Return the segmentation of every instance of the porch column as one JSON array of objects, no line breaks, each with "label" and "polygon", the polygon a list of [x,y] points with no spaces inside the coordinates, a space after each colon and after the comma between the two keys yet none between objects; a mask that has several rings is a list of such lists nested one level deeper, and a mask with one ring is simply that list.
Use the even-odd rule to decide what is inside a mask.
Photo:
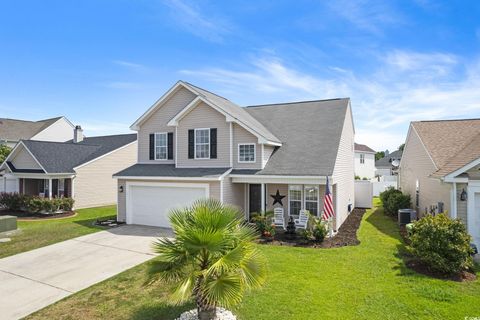
[{"label": "porch column", "polygon": [[451,201],[451,218],[453,219],[457,218],[457,187],[456,182],[453,182],[452,194]]},{"label": "porch column", "polygon": [[48,180],[49,185],[48,186],[48,198],[51,199],[52,197],[52,180],[50,177]]},{"label": "porch column", "polygon": [[265,200],[265,188],[266,184],[265,183],[261,183],[261,209],[263,213],[266,211]]}]

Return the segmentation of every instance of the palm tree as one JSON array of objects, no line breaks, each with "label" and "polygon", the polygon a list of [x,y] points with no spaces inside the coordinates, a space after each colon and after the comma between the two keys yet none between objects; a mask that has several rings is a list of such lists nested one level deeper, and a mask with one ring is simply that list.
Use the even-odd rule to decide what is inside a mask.
[{"label": "palm tree", "polygon": [[161,280],[172,285],[171,301],[176,304],[181,304],[193,298],[197,307],[199,320],[210,320],[215,318],[216,306],[230,307],[240,302],[246,290],[261,286],[266,278],[266,262],[252,241],[256,238],[256,230],[245,223],[241,212],[233,206],[225,205],[214,199],[197,200],[191,207],[170,211],[170,221],[175,235],[174,239],[161,238],[154,243],[155,250],[160,256],[151,263],[150,275],[156,275]]}]

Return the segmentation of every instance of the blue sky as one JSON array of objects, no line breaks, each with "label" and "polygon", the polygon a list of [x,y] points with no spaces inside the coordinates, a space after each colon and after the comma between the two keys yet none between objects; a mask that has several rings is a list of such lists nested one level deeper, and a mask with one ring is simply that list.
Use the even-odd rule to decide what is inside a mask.
[{"label": "blue sky", "polygon": [[192,1],[125,1],[121,0],[69,1],[19,1],[0,1],[0,116],[33,120],[62,115],[83,126],[88,135],[128,132],[128,127],[177,80],[183,79],[222,95],[241,105],[342,97],[351,97],[355,120],[357,142],[365,143],[378,150],[395,148],[404,141],[410,120],[480,117],[480,1],[442,2],[424,0],[408,1]]}]

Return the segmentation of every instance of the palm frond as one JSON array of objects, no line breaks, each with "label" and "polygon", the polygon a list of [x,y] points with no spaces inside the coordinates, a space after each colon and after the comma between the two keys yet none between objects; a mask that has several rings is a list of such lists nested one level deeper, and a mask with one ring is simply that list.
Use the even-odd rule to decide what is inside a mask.
[{"label": "palm frond", "polygon": [[223,273],[216,278],[210,278],[206,280],[204,285],[202,289],[202,296],[206,299],[207,303],[213,305],[217,304],[228,308],[239,303],[243,296],[244,292],[244,288],[241,277],[238,273],[234,272],[229,273]]}]

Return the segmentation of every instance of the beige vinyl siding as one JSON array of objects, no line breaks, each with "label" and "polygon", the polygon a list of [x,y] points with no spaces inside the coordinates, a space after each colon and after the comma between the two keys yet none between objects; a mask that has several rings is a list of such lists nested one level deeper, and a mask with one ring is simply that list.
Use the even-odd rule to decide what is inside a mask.
[{"label": "beige vinyl siding", "polygon": [[275,147],[274,146],[264,145],[263,152],[263,160],[262,167],[263,169],[270,158],[272,154],[275,149]]},{"label": "beige vinyl siding", "polygon": [[349,214],[347,205],[355,203],[354,194],[354,135],[353,120],[351,114],[350,104],[347,108],[337,155],[333,174],[333,178],[335,185],[332,189],[333,191],[334,203],[336,216],[335,221],[335,228],[340,227]]},{"label": "beige vinyl siding", "polygon": [[[249,132],[239,125],[234,123],[233,126],[233,168],[252,169],[262,169],[262,146],[256,142],[258,142],[258,138]],[[238,161],[239,151],[239,144],[255,144],[255,162],[251,163],[242,163]]]},{"label": "beige vinyl siding", "polygon": [[167,123],[179,112],[192,101],[197,97],[190,91],[182,87],[180,87],[167,101],[140,125],[140,129],[138,131],[138,162],[167,163],[174,163],[175,160],[149,160],[149,136],[151,133],[162,132],[174,132],[173,151],[173,155],[175,159],[175,127],[167,126]]},{"label": "beige vinyl siding", "polygon": [[122,193],[118,192],[117,217],[118,221],[126,221],[126,196],[127,190],[126,186],[127,182],[147,182],[152,183],[150,182],[169,183],[192,183],[209,184],[209,194],[210,198],[214,198],[215,199],[220,200],[220,181],[206,181],[184,180],[180,181],[176,180],[150,180],[152,179],[144,180],[138,179],[132,180],[118,179],[118,186],[116,190],[118,190],[119,185],[124,187],[124,192]]},{"label": "beige vinyl siding", "polygon": [[222,182],[223,186],[223,203],[230,204],[236,206],[244,213],[245,207],[244,209],[245,203],[245,190],[246,184],[242,183],[232,183],[232,178],[226,176]]},{"label": "beige vinyl siding", "polygon": [[[180,120],[177,129],[177,133],[178,141],[177,145],[178,149],[177,154],[177,167],[230,167],[230,136],[229,125],[226,121],[226,117],[211,107],[202,102]],[[217,128],[217,159],[188,159],[188,129],[197,129],[200,128]]]},{"label": "beige vinyl siding", "polygon": [[14,166],[18,169],[41,169],[40,165],[38,163],[26,149],[21,145],[13,158],[11,161]]},{"label": "beige vinyl siding", "polygon": [[[436,168],[424,147],[418,135],[412,126],[410,126],[409,134],[407,138],[404,153],[403,152],[400,168],[400,185],[403,192],[410,195],[412,200],[412,208],[417,209],[420,216],[425,213],[425,209],[439,202],[444,202],[444,210],[450,210],[450,195],[451,185],[429,177],[436,169]],[[415,208],[416,184],[417,179],[419,183],[419,209]]]},{"label": "beige vinyl siding", "polygon": [[468,201],[461,201],[460,198],[461,194],[463,190],[467,191],[467,187],[468,187],[466,183],[457,183],[456,187],[457,195],[456,193],[457,205],[457,218],[459,218],[465,225],[468,229],[467,220],[467,209]]},{"label": "beige vinyl siding", "polygon": [[112,175],[136,163],[137,145],[136,141],[107,155],[77,169],[74,181],[74,190],[75,208],[82,208],[106,205],[115,204],[117,200],[117,184]]}]

